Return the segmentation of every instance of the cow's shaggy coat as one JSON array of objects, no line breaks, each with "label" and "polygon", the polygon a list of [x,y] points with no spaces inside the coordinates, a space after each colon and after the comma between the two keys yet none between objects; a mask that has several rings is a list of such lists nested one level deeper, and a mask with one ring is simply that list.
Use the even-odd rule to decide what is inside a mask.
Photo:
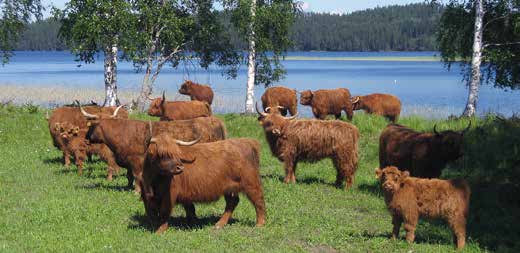
[{"label": "cow's shaggy coat", "polygon": [[363,110],[367,113],[378,115],[385,117],[389,120],[395,123],[398,119],[400,114],[401,108],[401,103],[399,99],[395,96],[387,94],[382,94],[376,93],[372,94],[363,96],[357,96],[353,97],[352,101],[353,105],[353,110]]},{"label": "cow's shaggy coat", "polygon": [[303,105],[307,105],[312,107],[312,111],[315,117],[319,119],[325,119],[329,115],[334,115],[338,120],[341,116],[342,111],[345,111],[348,119],[352,121],[353,113],[351,100],[351,96],[349,90],[345,88],[337,88],[339,89],[324,90],[320,90],[312,91],[308,90],[301,92],[300,99],[300,103]]},{"label": "cow's shaggy coat", "polygon": [[296,90],[291,89],[284,87],[272,87],[267,89],[264,93],[261,98],[262,104],[264,111],[271,113],[278,112],[285,116],[286,116],[288,111],[289,111],[291,115],[296,115],[297,111],[297,94]]},{"label": "cow's shaggy coat", "polygon": [[161,121],[184,120],[193,119],[199,117],[208,117],[212,115],[211,107],[207,102],[195,101],[166,101],[164,94],[163,94],[162,98],[160,97],[152,100],[148,112],[149,116],[155,116],[160,117]]},{"label": "cow's shaggy coat", "polygon": [[200,101],[205,102],[211,105],[213,100],[214,94],[212,89],[208,86],[195,83],[189,80],[188,80],[184,82],[179,90],[180,95],[181,94],[190,96],[191,100],[194,101]]}]

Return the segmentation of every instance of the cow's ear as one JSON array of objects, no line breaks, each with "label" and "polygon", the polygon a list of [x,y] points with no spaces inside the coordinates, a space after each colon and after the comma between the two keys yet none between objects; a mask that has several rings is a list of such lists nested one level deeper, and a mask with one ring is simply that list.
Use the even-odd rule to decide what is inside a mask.
[{"label": "cow's ear", "polygon": [[196,158],[193,154],[186,152],[182,152],[181,156],[180,157],[181,161],[184,163],[193,163],[196,159]]},{"label": "cow's ear", "polygon": [[403,171],[402,173],[401,171],[401,175],[400,178],[403,179],[404,179],[410,176],[410,173],[407,171]]},{"label": "cow's ear", "polygon": [[375,171],[376,177],[377,179],[381,179],[383,172],[384,171],[379,168],[376,168]]}]

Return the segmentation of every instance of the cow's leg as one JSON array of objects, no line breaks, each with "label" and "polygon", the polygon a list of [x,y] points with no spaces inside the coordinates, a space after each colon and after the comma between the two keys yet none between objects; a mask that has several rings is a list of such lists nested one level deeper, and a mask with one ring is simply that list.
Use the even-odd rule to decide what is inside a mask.
[{"label": "cow's leg", "polygon": [[183,204],[184,209],[185,209],[187,221],[190,223],[195,221],[197,219],[196,214],[196,212],[195,207],[193,203],[186,203],[188,204]]},{"label": "cow's leg", "polygon": [[399,233],[402,222],[403,221],[401,217],[397,215],[394,214],[392,217],[393,230],[392,233],[392,239],[397,239],[399,237]]},{"label": "cow's leg", "polygon": [[219,229],[224,227],[228,222],[231,217],[233,212],[237,205],[238,205],[239,201],[238,193],[230,193],[225,195],[225,199],[226,203],[225,211],[219,221],[215,224],[215,228]]},{"label": "cow's leg", "polygon": [[63,156],[65,168],[66,167],[68,168],[70,165],[70,153],[67,151],[63,151]]},{"label": "cow's leg", "polygon": [[404,212],[408,214],[404,218],[403,216],[404,224],[404,228],[406,232],[406,239],[408,243],[413,243],[413,242],[415,238],[415,232],[418,221],[419,216],[417,212],[413,212],[413,211],[408,212],[405,210]]},{"label": "cow's leg", "polygon": [[297,167],[298,162],[296,161],[294,161],[293,168],[290,180],[292,184],[293,183],[296,183],[296,179],[295,175]]},{"label": "cow's leg", "polygon": [[76,156],[75,160],[76,158],[76,165],[78,169],[78,175],[81,176],[83,172],[83,161],[79,160]]},{"label": "cow's leg", "polygon": [[265,224],[266,216],[266,211],[264,198],[263,194],[263,190],[261,184],[259,176],[255,177],[251,177],[243,178],[242,186],[242,190],[254,206],[256,211],[256,226],[259,227],[263,226]]},{"label": "cow's leg", "polygon": [[134,180],[134,176],[132,172],[132,169],[131,168],[127,168],[127,178],[128,182],[127,187],[130,189],[132,187]]},{"label": "cow's leg", "polygon": [[159,220],[159,226],[156,230],[156,234],[160,234],[164,232],[168,229],[169,223],[168,225],[168,221],[170,217],[172,209],[173,208],[175,203],[172,202],[170,198],[166,197],[164,197],[161,203],[161,206],[159,212],[159,217],[158,222]]},{"label": "cow's leg", "polygon": [[294,171],[295,163],[295,162],[292,156],[287,156],[289,157],[285,157],[284,164],[285,162],[285,174],[284,183],[291,183],[294,176],[295,179]]},{"label": "cow's leg", "polygon": [[451,229],[453,233],[453,240],[458,250],[464,248],[465,244],[466,230],[466,221],[465,216],[461,215],[458,217],[454,217],[449,219],[448,222]]}]

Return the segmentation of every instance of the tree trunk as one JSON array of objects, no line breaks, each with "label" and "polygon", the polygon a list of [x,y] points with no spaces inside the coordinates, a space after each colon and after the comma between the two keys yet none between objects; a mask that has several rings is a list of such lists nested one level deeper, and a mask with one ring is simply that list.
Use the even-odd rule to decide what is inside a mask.
[{"label": "tree trunk", "polygon": [[105,56],[104,63],[104,73],[105,91],[106,95],[105,100],[103,106],[115,106],[119,105],[119,101],[117,95],[117,57],[118,49],[117,45],[113,45],[105,48],[104,52]]},{"label": "tree trunk", "polygon": [[254,95],[255,73],[255,60],[256,56],[255,43],[254,20],[256,13],[256,0],[251,0],[251,15],[252,21],[249,25],[249,44],[248,67],[248,72],[247,89],[245,107],[245,113],[254,113]]},{"label": "tree trunk", "polygon": [[474,116],[476,112],[476,108],[478,97],[479,88],[481,81],[481,63],[482,59],[483,39],[483,23],[484,13],[483,0],[475,0],[475,8],[476,12],[474,28],[474,34],[473,53],[471,65],[471,78],[469,86],[468,98],[466,107],[462,115],[469,117]]},{"label": "tree trunk", "polygon": [[153,60],[149,58],[146,70],[141,89],[141,91],[136,103],[136,109],[142,112],[146,109],[145,108],[146,102],[150,99],[148,99],[152,93],[152,87],[153,83],[150,81],[150,77],[152,70],[151,61]]}]

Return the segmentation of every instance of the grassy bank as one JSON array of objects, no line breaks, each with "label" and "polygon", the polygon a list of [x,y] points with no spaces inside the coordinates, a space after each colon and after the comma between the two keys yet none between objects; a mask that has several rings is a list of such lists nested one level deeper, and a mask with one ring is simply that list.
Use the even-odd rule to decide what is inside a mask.
[{"label": "grassy bank", "polygon": [[[105,165],[98,161],[86,165],[87,172],[80,178],[74,169],[65,169],[60,162],[61,154],[52,146],[43,111],[33,107],[0,107],[0,252],[77,252],[94,251],[133,252],[137,251],[258,252],[310,251],[315,252],[454,252],[450,230],[441,222],[422,221],[418,227],[416,243],[409,246],[403,239],[396,241],[389,240],[392,224],[374,176],[374,169],[378,164],[378,135],[387,123],[383,119],[357,113],[353,121],[361,131],[360,162],[353,189],[346,191],[333,187],[335,172],[329,160],[313,164],[300,163],[297,172],[297,185],[282,184],[283,170],[282,164],[272,156],[255,118],[231,114],[222,115],[231,137],[248,137],[257,139],[262,142],[261,170],[268,215],[267,225],[262,228],[255,228],[255,211],[246,198],[242,197],[230,225],[221,230],[212,229],[224,209],[224,200],[209,204],[196,204],[199,221],[195,224],[186,224],[183,208],[176,207],[171,219],[171,228],[166,234],[158,236],[147,230],[143,206],[138,197],[125,189],[126,179],[122,172],[112,183],[105,180]],[[479,189],[473,189],[472,212],[468,226],[468,244],[464,252],[482,252],[487,250],[518,251],[520,235],[518,231],[518,210],[501,206],[493,191],[488,191],[485,197],[490,203],[480,200]],[[415,117],[407,117],[399,122],[419,130],[431,130],[436,122],[439,129],[463,129],[468,121],[429,121]],[[453,170],[446,174],[464,174],[468,168]],[[487,120],[479,120],[475,125],[485,126]],[[131,115],[135,118],[147,118],[142,115]],[[456,169],[463,165],[455,164]]]}]

